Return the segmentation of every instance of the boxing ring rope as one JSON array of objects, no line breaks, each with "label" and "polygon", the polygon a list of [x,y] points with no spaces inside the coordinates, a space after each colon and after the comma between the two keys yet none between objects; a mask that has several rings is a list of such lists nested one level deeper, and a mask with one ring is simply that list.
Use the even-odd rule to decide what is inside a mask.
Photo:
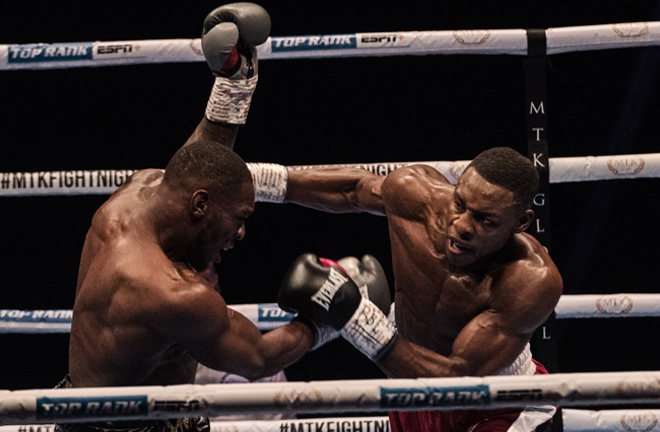
[{"label": "boxing ring rope", "polygon": [[[261,60],[284,59],[449,54],[492,54],[527,55],[527,32],[523,29],[497,30],[415,31],[271,37],[257,49]],[[200,39],[170,39],[165,40],[112,41],[108,42],[45,43],[0,45],[0,70],[44,69],[166,63],[203,62]],[[580,51],[587,51],[660,45],[660,22],[635,22],[545,29],[548,55]]]},{"label": "boxing ring rope", "polygon": [[[0,197],[56,196],[65,195],[95,195],[110,194],[126,180],[135,170],[124,169],[120,170],[79,170],[0,173]],[[605,156],[567,157],[550,158],[550,183],[558,183],[647,178],[660,178],[660,152],[650,154],[640,154]],[[433,166],[452,182],[456,182],[462,171],[470,161],[426,161],[424,162],[395,162],[352,164],[343,164],[337,166],[363,168],[379,175],[386,175],[396,168],[417,163]],[[334,165],[317,165],[315,166],[295,166],[288,169],[305,169],[322,166],[330,168]]]},{"label": "boxing ring rope", "polygon": [[[313,418],[300,420],[242,421],[228,421],[222,420],[210,422],[211,432],[359,432],[390,432],[389,420],[386,416],[374,417]],[[604,430],[618,432],[642,431],[649,432],[656,431],[660,410],[620,410],[598,411],[563,409],[564,432],[592,432],[596,430]],[[46,425],[33,424],[27,425],[0,426],[0,432],[52,432],[53,425]]]},{"label": "boxing ring rope", "polygon": [[[560,319],[575,318],[589,318],[660,317],[660,294],[612,294],[610,295],[562,295],[555,309],[556,317]],[[72,310],[32,310],[0,309],[0,334],[5,333],[69,333],[71,326]],[[244,315],[262,331],[267,331],[288,323],[295,315],[282,310],[274,303],[229,305],[230,308]]]},{"label": "boxing ring rope", "polygon": [[[53,310],[30,310],[0,309],[0,334],[5,333],[70,333],[73,311],[65,309]],[[281,309],[274,303],[229,305],[229,307],[245,316],[262,331],[268,331],[287,323],[295,316]]]},{"label": "boxing ring rope", "polygon": [[540,410],[553,406],[570,406],[647,404],[660,405],[660,371],[642,372],[579,373],[526,376],[501,376],[446,378],[394,379],[294,382],[127,387],[9,390],[0,391],[0,425],[15,424],[104,421],[138,419],[159,419],[175,417],[204,415],[211,417],[223,415],[268,413],[300,414],[398,411],[519,408],[534,407]]}]

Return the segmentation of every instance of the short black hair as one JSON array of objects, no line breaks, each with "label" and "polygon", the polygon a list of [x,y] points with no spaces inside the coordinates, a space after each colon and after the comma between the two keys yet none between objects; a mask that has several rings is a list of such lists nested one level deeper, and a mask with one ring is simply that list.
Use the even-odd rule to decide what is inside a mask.
[{"label": "short black hair", "polygon": [[228,197],[237,194],[244,182],[252,179],[251,175],[243,159],[227,147],[208,140],[199,140],[183,147],[176,152],[169,162],[166,168],[163,183],[174,188],[196,189],[202,188],[219,191],[222,196]]},{"label": "short black hair", "polygon": [[476,156],[466,168],[465,171],[470,168],[474,168],[479,175],[489,182],[502,187],[514,193],[514,200],[526,209],[530,208],[539,187],[539,176],[537,170],[529,159],[513,149],[508,147],[496,147],[485,151]]}]

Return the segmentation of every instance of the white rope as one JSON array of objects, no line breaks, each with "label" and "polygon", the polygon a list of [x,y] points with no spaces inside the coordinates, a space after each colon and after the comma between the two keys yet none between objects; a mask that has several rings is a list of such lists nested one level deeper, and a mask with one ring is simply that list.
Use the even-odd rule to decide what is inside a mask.
[{"label": "white rope", "polygon": [[[257,48],[260,59],[284,59],[415,55],[492,54],[527,55],[527,31],[520,29],[496,30],[475,30],[390,32],[272,37]],[[0,70],[71,68],[163,63],[204,62],[200,39],[167,39],[163,40],[148,40],[6,45],[0,45]],[[637,22],[546,29],[547,54],[660,45],[660,22]]]},{"label": "white rope", "polygon": [[529,406],[564,406],[646,404],[660,404],[660,371],[538,375],[532,376],[511,376],[330,381],[160,386],[22,390],[12,391],[0,391],[0,425],[21,424],[94,421],[99,420],[170,418],[174,416],[204,415],[211,417],[223,415],[266,413],[319,413],[364,412],[436,410],[519,408]]},{"label": "white rope", "polygon": [[[211,432],[311,432],[315,431],[328,432],[390,432],[389,418],[385,416],[371,417],[312,418],[301,420],[241,421],[229,421],[219,420],[210,422]],[[562,411],[563,432],[591,432],[598,431],[621,432],[657,432],[660,428],[657,421],[660,417],[660,410],[605,410],[601,411],[566,409]],[[0,432],[54,432],[54,424],[32,424],[25,425],[0,426]]]},{"label": "white rope", "polygon": [[[58,196],[110,194],[118,187],[136,170],[124,169],[122,170],[83,170],[0,173],[0,197]],[[550,158],[550,183],[561,183],[590,181],[653,178],[660,178],[660,153],[644,154]],[[386,175],[396,168],[413,164],[426,164],[434,167],[454,183],[470,161],[424,161],[420,162],[395,162],[352,164],[343,164],[339,166],[364,168],[378,175]],[[307,169],[315,167],[332,165],[289,166],[289,169]]]},{"label": "white rope", "polygon": [[608,318],[631,317],[660,317],[660,294],[629,294],[596,295],[563,295],[557,305],[555,311],[557,318]]},{"label": "white rope", "polygon": [[563,423],[565,432],[588,432],[599,431],[626,432],[657,432],[660,428],[657,421],[660,417],[660,410],[607,410],[599,411],[577,410],[568,409],[563,411]]},{"label": "white rope", "polygon": [[[660,294],[609,294],[607,295],[562,295],[555,309],[556,319],[579,318],[614,318],[637,317],[660,317]],[[34,310],[0,309],[0,333],[70,333],[71,326],[72,310]],[[295,316],[279,308],[276,303],[229,305],[230,308],[239,312],[245,316],[262,331],[268,331],[287,323]]]}]

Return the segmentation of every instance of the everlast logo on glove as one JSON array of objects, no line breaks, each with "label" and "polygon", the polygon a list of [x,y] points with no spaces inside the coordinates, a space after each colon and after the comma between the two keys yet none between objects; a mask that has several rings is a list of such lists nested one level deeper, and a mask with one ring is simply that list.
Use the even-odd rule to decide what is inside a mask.
[{"label": "everlast logo on glove", "polygon": [[348,282],[348,278],[343,275],[333,268],[330,268],[328,278],[321,287],[311,298],[311,300],[323,307],[327,311],[329,311],[330,302],[338,290],[344,283]]}]

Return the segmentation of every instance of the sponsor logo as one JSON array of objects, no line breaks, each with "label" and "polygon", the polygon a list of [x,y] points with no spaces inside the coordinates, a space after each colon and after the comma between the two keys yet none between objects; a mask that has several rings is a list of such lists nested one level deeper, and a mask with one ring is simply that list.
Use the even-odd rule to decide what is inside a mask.
[{"label": "sponsor logo", "polygon": [[636,175],[644,169],[645,163],[645,159],[638,156],[632,156],[628,157],[612,157],[607,160],[607,166],[610,172],[618,176],[632,176]]},{"label": "sponsor logo", "polygon": [[118,187],[124,184],[129,177],[136,171],[132,170],[96,170],[94,171],[45,171],[30,173],[0,173],[0,189],[37,189],[60,188],[113,187]]},{"label": "sponsor logo", "polygon": [[297,166],[288,167],[289,170],[305,170],[312,169],[325,168],[335,166],[351,168],[359,168],[367,170],[376,175],[387,175],[396,169],[409,165],[406,163],[389,163],[387,164],[352,164],[330,165]]},{"label": "sponsor logo", "polygon": [[296,315],[285,311],[274,305],[266,305],[258,304],[258,322],[273,322],[271,321],[279,322],[287,322],[291,320]]},{"label": "sponsor logo", "polygon": [[405,165],[401,164],[370,164],[368,165],[358,165],[355,167],[365,169],[376,175],[387,175],[396,169]]},{"label": "sponsor logo", "polygon": [[397,33],[360,33],[356,35],[358,48],[380,48],[403,47],[409,47],[412,41],[412,38],[403,36],[405,34]]},{"label": "sponsor logo", "polygon": [[356,48],[356,35],[326,35],[322,36],[317,36],[276,37],[271,37],[271,46],[272,52],[302,51],[315,50],[348,49],[352,49]]},{"label": "sponsor logo", "polygon": [[298,407],[321,408],[323,404],[323,399],[321,393],[316,389],[312,388],[310,389],[306,389],[302,391],[299,389],[284,389],[275,393],[273,400],[274,405],[280,409],[286,409]]},{"label": "sponsor logo", "polygon": [[161,401],[154,401],[153,411],[161,411],[182,413],[193,412],[197,412],[201,410],[201,405],[199,400],[192,400],[188,401],[184,400],[163,400]]},{"label": "sponsor logo", "polygon": [[31,322],[38,321],[61,322],[70,322],[72,318],[72,310],[36,310],[32,311],[28,310],[12,310],[2,309],[0,312],[0,320],[5,321]]},{"label": "sponsor logo", "polygon": [[381,395],[380,404],[381,408],[421,407],[440,406],[486,405],[490,400],[490,391],[488,385],[475,385],[473,386],[439,387],[415,388],[381,388]]},{"label": "sponsor logo", "polygon": [[545,193],[540,193],[536,194],[533,200],[533,204],[536,206],[541,207],[545,206],[546,202],[546,198]]},{"label": "sponsor logo", "polygon": [[455,40],[464,45],[481,45],[487,42],[491,35],[490,30],[457,30],[453,32]]},{"label": "sponsor logo", "polygon": [[123,44],[106,44],[96,46],[96,54],[100,55],[117,54],[130,54],[134,52],[138,52],[141,48],[141,45]]},{"label": "sponsor logo", "polygon": [[279,432],[390,432],[389,420],[350,419],[333,421],[316,421],[312,419],[311,421],[303,421],[279,422]]},{"label": "sponsor logo", "polygon": [[652,376],[640,376],[638,377],[629,377],[622,380],[617,384],[616,389],[618,396],[626,399],[639,398],[655,398],[660,397],[660,381],[656,378]]},{"label": "sponsor logo", "polygon": [[648,22],[636,22],[634,23],[624,23],[612,24],[612,28],[615,34],[620,37],[625,38],[636,38],[641,37],[647,34],[649,30],[649,26]]},{"label": "sponsor logo", "polygon": [[9,50],[8,63],[34,63],[43,62],[66,61],[91,60],[93,48],[91,43],[72,43],[70,44],[43,44],[21,45],[9,45]]},{"label": "sponsor logo", "polygon": [[633,300],[627,296],[603,296],[596,299],[596,306],[598,313],[606,315],[623,315],[629,313],[633,306]]},{"label": "sponsor logo", "polygon": [[18,426],[18,432],[55,432],[55,426],[53,425],[43,425],[39,426]]},{"label": "sponsor logo", "polygon": [[622,427],[625,431],[632,432],[647,432],[653,430],[657,424],[658,420],[656,415],[653,412],[647,411],[634,412],[636,413],[627,412],[621,416],[620,421]]},{"label": "sponsor logo", "polygon": [[535,401],[542,400],[542,389],[523,389],[521,390],[502,390],[497,392],[496,396],[496,400],[501,401]]},{"label": "sponsor logo", "polygon": [[[377,44],[379,45],[384,43],[395,42],[400,39],[398,38],[400,37],[396,34],[363,34],[359,35],[360,39],[359,39],[361,44]],[[404,36],[400,36],[401,40]]]},{"label": "sponsor logo", "polygon": [[130,395],[132,396],[94,397],[77,397],[37,398],[37,419],[57,420],[90,417],[94,418],[125,417],[129,416],[138,417],[146,415],[148,411],[148,400],[146,395]]},{"label": "sponsor logo", "polygon": [[339,288],[348,281],[348,278],[344,276],[335,269],[331,267],[329,271],[328,278],[321,287],[311,298],[311,300],[318,304],[326,310],[329,310],[330,302]]}]

